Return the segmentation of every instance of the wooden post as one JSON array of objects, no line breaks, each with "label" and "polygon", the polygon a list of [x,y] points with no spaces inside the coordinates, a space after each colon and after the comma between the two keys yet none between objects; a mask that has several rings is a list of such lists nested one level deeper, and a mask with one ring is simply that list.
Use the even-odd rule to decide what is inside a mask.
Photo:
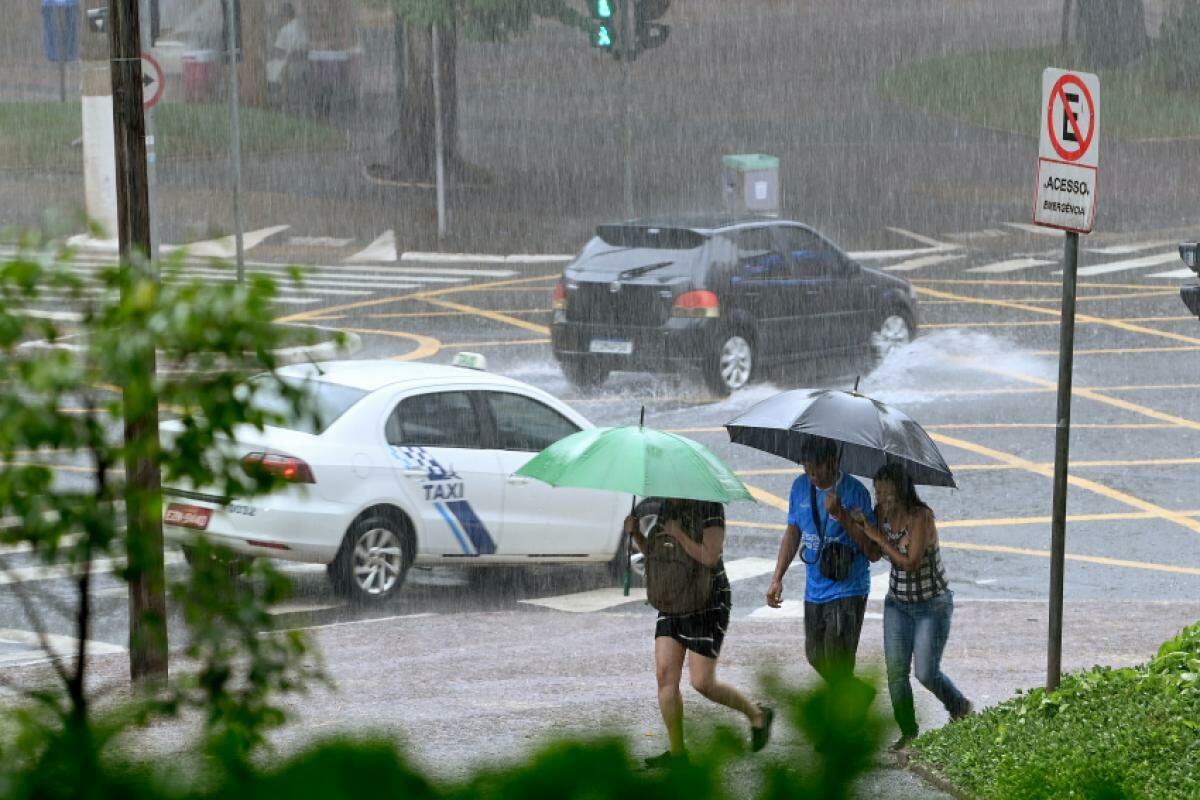
[{"label": "wooden post", "polygon": [[[126,485],[127,547],[129,578],[129,641],[131,679],[138,684],[165,679],[168,667],[160,476],[157,463],[158,437],[158,410],[155,389],[155,350],[151,347],[123,388]],[[136,271],[150,272],[151,229],[142,81],[139,0],[109,0],[107,25],[109,30],[116,164],[119,250],[123,268],[130,279],[122,282],[122,292],[130,286]]]}]

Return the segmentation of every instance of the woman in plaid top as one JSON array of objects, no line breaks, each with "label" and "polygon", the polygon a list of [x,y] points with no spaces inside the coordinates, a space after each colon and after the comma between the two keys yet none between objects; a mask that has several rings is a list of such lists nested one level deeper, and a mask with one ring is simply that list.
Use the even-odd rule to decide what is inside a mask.
[{"label": "woman in plaid top", "polygon": [[940,700],[954,721],[972,712],[972,705],[941,670],[941,659],[950,629],[953,601],[941,558],[933,512],[920,498],[910,477],[900,465],[888,464],[874,476],[877,528],[859,512],[853,519],[881,549],[883,556],[891,562],[890,589],[885,601],[884,618],[884,645],[890,695],[901,736],[891,749],[902,751],[918,732],[910,680],[910,669],[914,667],[918,681]]}]

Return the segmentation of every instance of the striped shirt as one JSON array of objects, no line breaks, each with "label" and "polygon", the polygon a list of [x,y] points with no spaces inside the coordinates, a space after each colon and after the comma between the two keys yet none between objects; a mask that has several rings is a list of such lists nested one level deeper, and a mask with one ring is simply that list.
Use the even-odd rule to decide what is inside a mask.
[{"label": "striped shirt", "polygon": [[[893,563],[891,569],[889,583],[889,594],[895,600],[908,603],[926,602],[935,598],[947,590],[948,583],[940,554],[940,549],[936,538],[927,543],[924,554],[915,569],[911,571],[905,570]],[[903,555],[908,555],[907,529],[894,533],[889,523],[881,520],[880,529],[892,545]]]}]

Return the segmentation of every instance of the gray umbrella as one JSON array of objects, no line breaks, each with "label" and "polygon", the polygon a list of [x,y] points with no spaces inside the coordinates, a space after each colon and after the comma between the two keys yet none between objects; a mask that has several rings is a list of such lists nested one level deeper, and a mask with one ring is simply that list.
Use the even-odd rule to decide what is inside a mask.
[{"label": "gray umbrella", "polygon": [[956,488],[952,473],[937,447],[920,425],[902,412],[862,394],[837,390],[793,390],[781,393],[759,403],[725,425],[733,442],[775,454],[799,463],[803,446],[814,438],[827,438],[840,444],[842,470],[858,476],[871,477],[886,463],[897,463],[903,466],[916,484]]}]

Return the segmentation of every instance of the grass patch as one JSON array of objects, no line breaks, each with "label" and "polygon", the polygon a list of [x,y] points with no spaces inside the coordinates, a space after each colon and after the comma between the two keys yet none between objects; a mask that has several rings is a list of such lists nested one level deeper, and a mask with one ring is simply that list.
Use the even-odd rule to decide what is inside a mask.
[{"label": "grass patch", "polygon": [[[0,168],[24,168],[65,169],[80,168],[83,148],[70,146],[82,133],[81,107],[78,102],[65,103],[14,101],[0,103]],[[160,159],[223,156],[229,152],[229,115],[225,104],[163,104],[156,109],[156,148]],[[247,155],[267,155],[280,152],[339,149],[346,145],[345,136],[335,128],[317,121],[258,108],[241,108],[240,113],[243,152]]]},{"label": "grass patch", "polygon": [[921,736],[914,744],[914,760],[932,767],[970,795],[981,798],[1044,798],[1075,797],[1106,798],[1195,798],[1200,796],[1200,626],[1199,622],[1164,644],[1154,660],[1135,668],[1114,669],[1101,667],[1066,676],[1056,692],[1035,689],[972,717]]},{"label": "grass patch", "polygon": [[[1039,133],[1041,97],[1041,72],[1048,66],[1059,66],[1076,61],[1059,55],[1057,48],[1033,48],[950,55],[907,64],[890,72],[876,83],[876,91],[887,99],[934,114],[985,127],[1035,136]],[[1098,72],[1101,84],[1100,114],[1101,134],[1107,140],[1136,140],[1200,136],[1200,92],[1167,90],[1149,58],[1144,65]]]}]

